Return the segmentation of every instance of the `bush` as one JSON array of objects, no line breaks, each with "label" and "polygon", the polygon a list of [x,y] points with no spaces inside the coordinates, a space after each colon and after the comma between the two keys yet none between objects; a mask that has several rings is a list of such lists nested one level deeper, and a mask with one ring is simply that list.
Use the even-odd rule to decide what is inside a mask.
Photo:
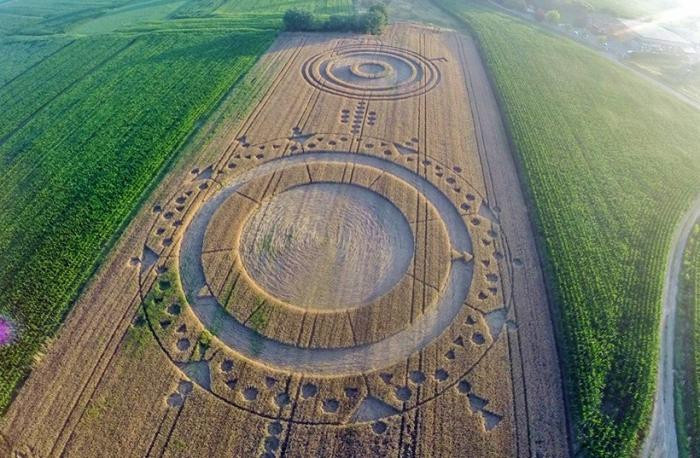
[{"label": "bush", "polygon": [[560,13],[556,10],[551,10],[546,12],[545,17],[547,21],[553,24],[557,24],[561,22],[561,17]]},{"label": "bush", "polygon": [[286,11],[283,18],[284,26],[285,30],[292,31],[313,31],[317,30],[317,22],[314,16],[311,12],[295,8]]},{"label": "bush", "polygon": [[323,30],[327,31],[350,32],[356,28],[354,15],[331,15],[323,24]]},{"label": "bush", "polygon": [[363,15],[364,23],[364,33],[376,34],[380,34],[388,22],[388,15],[386,9],[383,5],[375,5],[370,7],[367,14]]},{"label": "bush", "polygon": [[368,9],[369,13],[382,16],[386,19],[388,19],[388,12],[385,6],[381,4],[375,4]]}]

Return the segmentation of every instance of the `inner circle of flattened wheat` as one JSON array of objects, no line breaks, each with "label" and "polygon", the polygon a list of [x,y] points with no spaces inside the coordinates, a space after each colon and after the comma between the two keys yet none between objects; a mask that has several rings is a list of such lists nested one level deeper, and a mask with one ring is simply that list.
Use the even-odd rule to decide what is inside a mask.
[{"label": "inner circle of flattened wheat", "polygon": [[244,224],[238,245],[238,255],[247,274],[266,292],[278,299],[306,310],[323,311],[345,310],[370,304],[393,288],[407,271],[413,257],[414,247],[413,235],[406,218],[397,207],[380,194],[355,184],[326,182],[300,184],[265,199]]}]

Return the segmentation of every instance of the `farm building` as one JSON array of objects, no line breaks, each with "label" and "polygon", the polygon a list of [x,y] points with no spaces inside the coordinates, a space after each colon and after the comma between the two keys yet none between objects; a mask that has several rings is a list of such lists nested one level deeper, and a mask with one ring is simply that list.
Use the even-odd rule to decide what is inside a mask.
[{"label": "farm building", "polygon": [[613,34],[615,38],[630,45],[633,50],[648,52],[660,52],[678,54],[695,54],[695,49],[692,43],[679,35],[667,29],[656,24],[632,20],[623,20],[619,20],[621,27]]},{"label": "farm building", "polygon": [[697,47],[693,42],[683,36],[655,23],[616,18],[608,15],[600,14],[592,14],[589,28],[592,33],[597,35],[606,36],[612,48],[617,49],[622,53],[633,52],[667,53],[692,57],[697,54]]}]

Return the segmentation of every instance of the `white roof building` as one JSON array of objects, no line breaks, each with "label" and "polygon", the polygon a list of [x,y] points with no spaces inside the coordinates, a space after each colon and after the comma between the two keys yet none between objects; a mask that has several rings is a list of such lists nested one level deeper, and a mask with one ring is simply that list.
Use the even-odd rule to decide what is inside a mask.
[{"label": "white roof building", "polygon": [[692,50],[694,47],[692,42],[673,32],[652,22],[646,22],[624,19],[619,22],[623,25],[615,34],[618,39],[625,40],[635,40],[647,47],[662,50],[671,50],[685,52],[685,50]]}]

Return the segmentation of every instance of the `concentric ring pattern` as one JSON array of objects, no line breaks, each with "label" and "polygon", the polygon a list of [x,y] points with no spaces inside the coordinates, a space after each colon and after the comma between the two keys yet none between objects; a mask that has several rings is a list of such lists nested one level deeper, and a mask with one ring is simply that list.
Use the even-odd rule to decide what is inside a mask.
[{"label": "concentric ring pattern", "polygon": [[306,81],[323,91],[350,98],[370,100],[395,100],[419,95],[431,90],[439,83],[441,76],[440,71],[433,63],[422,56],[409,50],[383,45],[372,47],[364,45],[349,45],[319,54],[305,62],[302,71]]}]

